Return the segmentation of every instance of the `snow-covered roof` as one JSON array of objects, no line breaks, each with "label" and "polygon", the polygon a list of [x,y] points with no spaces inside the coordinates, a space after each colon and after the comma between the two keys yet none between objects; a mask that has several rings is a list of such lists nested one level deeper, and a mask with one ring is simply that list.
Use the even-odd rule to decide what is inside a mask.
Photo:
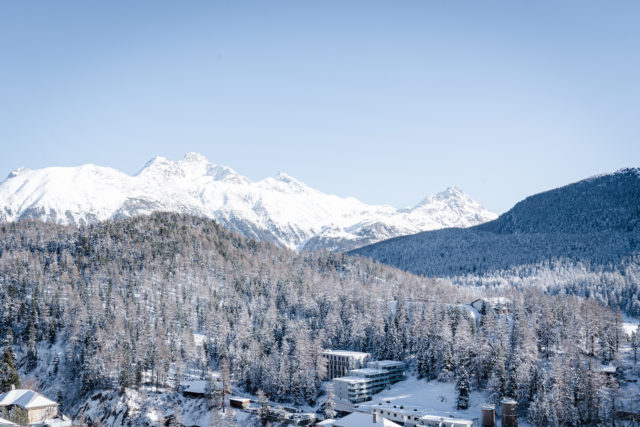
[{"label": "snow-covered roof", "polygon": [[451,424],[459,425],[474,426],[474,420],[468,420],[456,418],[444,417],[436,415],[425,415],[421,417],[420,416],[420,420],[427,421]]},{"label": "snow-covered roof", "polygon": [[0,419],[0,427],[7,427],[12,426],[16,426],[18,425],[8,420],[1,418]]},{"label": "snow-covered roof", "polygon": [[330,419],[326,419],[317,423],[316,424],[316,425],[325,426],[333,426],[336,421],[335,419],[329,418]]},{"label": "snow-covered roof", "polygon": [[369,380],[362,377],[352,376],[346,376],[344,377],[334,378],[333,381],[351,383],[365,383],[369,382]]},{"label": "snow-covered roof", "polygon": [[0,395],[0,406],[16,405],[25,409],[45,407],[59,405],[54,401],[50,400],[41,394],[31,390],[25,389],[17,389],[15,390],[11,390]]},{"label": "snow-covered roof", "polygon": [[361,352],[342,350],[325,350],[324,349],[323,354],[328,355],[334,355],[350,357],[368,357],[371,355],[368,353]]},{"label": "snow-covered roof", "polygon": [[372,368],[361,368],[359,369],[354,369],[349,371],[350,376],[361,376],[371,374],[388,374],[388,372],[384,370],[380,369]]},{"label": "snow-covered roof", "polygon": [[194,380],[192,381],[186,381],[181,383],[184,392],[196,394],[206,394],[207,386],[207,380]]},{"label": "snow-covered roof", "polygon": [[490,297],[488,298],[482,298],[474,300],[471,304],[473,305],[475,303],[481,301],[481,302],[485,302],[491,305],[506,305],[511,304],[511,300],[509,298],[503,297]]},{"label": "snow-covered roof", "polygon": [[374,361],[368,362],[367,366],[375,366],[380,369],[384,368],[385,367],[396,367],[400,366],[404,367],[405,365],[403,362],[390,360],[382,360],[378,361]]},{"label": "snow-covered roof", "polygon": [[599,372],[605,373],[609,373],[611,374],[616,373],[617,368],[615,366],[608,364],[610,365],[604,365],[600,367]]},{"label": "snow-covered roof", "polygon": [[373,418],[371,414],[358,413],[355,412],[346,416],[335,421],[334,426],[337,427],[368,427],[372,426],[389,427],[400,427],[400,425],[383,417],[379,417],[377,423],[373,423]]}]

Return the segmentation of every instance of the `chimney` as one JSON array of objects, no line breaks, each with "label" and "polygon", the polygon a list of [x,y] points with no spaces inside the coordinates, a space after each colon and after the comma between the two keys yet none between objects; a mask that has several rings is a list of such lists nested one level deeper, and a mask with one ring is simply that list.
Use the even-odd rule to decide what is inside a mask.
[{"label": "chimney", "polygon": [[15,390],[15,386],[13,383],[11,386],[11,390],[14,391]]},{"label": "chimney", "polygon": [[373,412],[372,410],[373,422],[375,424],[377,424],[379,419],[379,414],[374,410]]}]

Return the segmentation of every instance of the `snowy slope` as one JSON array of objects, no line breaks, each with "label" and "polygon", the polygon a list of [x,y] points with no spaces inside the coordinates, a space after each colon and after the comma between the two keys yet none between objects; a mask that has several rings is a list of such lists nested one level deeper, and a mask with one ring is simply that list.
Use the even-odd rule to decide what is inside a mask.
[{"label": "snowy slope", "polygon": [[0,221],[15,221],[27,218],[36,218],[64,224],[86,224],[113,218],[148,214],[157,211],[171,211],[215,218],[223,225],[246,236],[268,241],[293,249],[316,249],[347,250],[392,237],[447,227],[467,227],[495,219],[496,215],[488,211],[456,188],[428,197],[412,208],[396,209],[390,206],[367,205],[353,198],[343,198],[322,193],[283,173],[254,183],[227,167],[213,164],[199,154],[189,153],[178,162],[159,157],[149,161],[141,171],[132,176],[111,168],[88,165],[77,167],[51,167],[38,170],[16,169],[0,185]]}]

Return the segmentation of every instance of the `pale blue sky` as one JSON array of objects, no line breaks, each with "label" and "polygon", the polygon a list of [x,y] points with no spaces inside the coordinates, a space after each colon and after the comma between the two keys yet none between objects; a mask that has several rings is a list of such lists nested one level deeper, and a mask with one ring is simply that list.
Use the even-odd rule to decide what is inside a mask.
[{"label": "pale blue sky", "polygon": [[14,168],[95,163],[134,173],[156,154],[177,160],[190,150],[202,153],[214,163],[225,164],[253,180],[273,175],[281,170],[322,191],[402,208],[449,186],[458,186],[492,211],[503,212],[525,196],[592,175],[640,163],[640,2],[596,1],[334,1],[211,1],[159,2],[16,1],[0,3],[0,175],[5,176]]}]

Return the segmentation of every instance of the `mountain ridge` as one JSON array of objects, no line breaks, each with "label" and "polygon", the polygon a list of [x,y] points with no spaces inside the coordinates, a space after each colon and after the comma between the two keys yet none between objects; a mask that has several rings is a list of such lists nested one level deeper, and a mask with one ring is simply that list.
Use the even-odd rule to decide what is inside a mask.
[{"label": "mountain ridge", "polygon": [[511,209],[494,220],[464,229],[456,228],[427,231],[408,236],[402,236],[362,247],[351,252],[421,275],[444,277],[486,274],[520,266],[551,262],[562,259],[598,266],[617,265],[640,251],[640,168],[624,168],[613,173],[594,176],[577,182],[530,196],[519,202]]},{"label": "mountain ridge", "polygon": [[116,169],[89,164],[73,167],[51,167],[32,170],[21,168],[12,171],[0,185],[0,221],[17,221],[28,217],[64,224],[89,224],[108,219],[145,215],[159,211],[176,212],[213,218],[224,226],[248,237],[264,240],[295,250],[311,249],[347,250],[395,236],[452,226],[471,226],[497,217],[461,191],[452,187],[436,195],[427,197],[411,208],[396,209],[387,205],[368,205],[352,197],[345,198],[320,192],[283,172],[254,182],[226,166],[214,164],[198,153],[187,153],[182,160],[175,161],[159,156],[150,160],[133,176]]}]

